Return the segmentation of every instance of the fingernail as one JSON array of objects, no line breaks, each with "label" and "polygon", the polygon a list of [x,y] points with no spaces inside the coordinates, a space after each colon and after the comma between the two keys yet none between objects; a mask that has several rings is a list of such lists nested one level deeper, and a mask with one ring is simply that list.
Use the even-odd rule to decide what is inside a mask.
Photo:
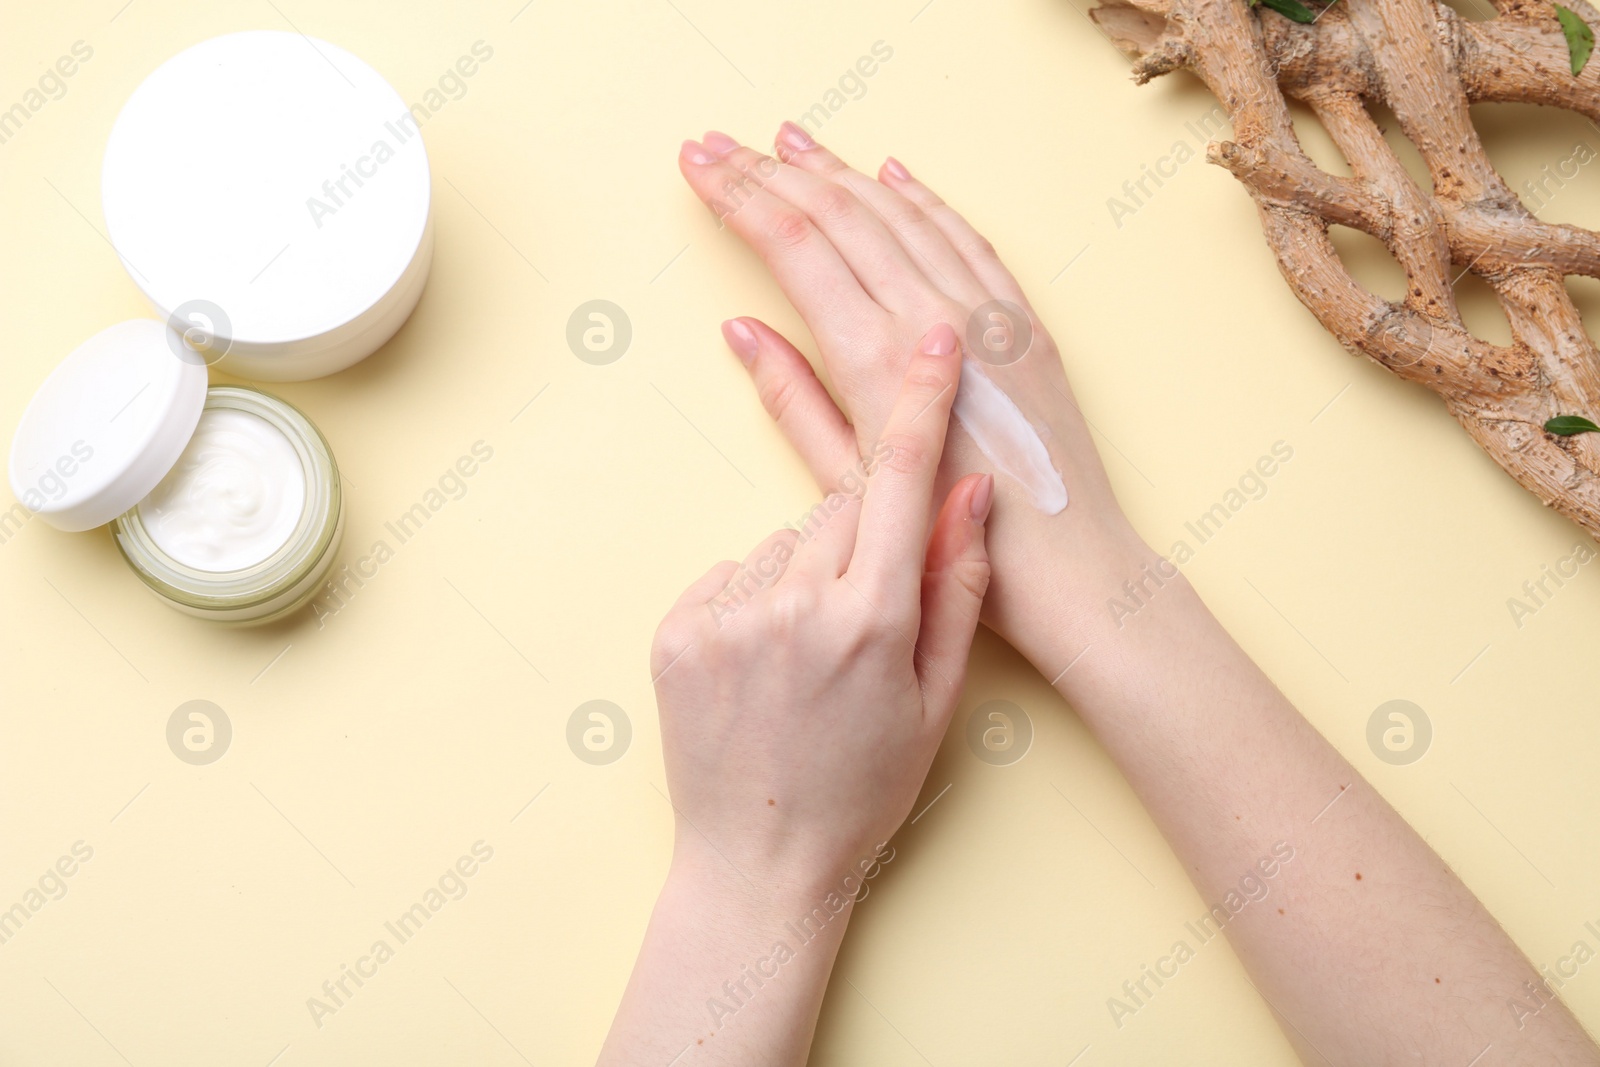
[{"label": "fingernail", "polygon": [[993,490],[994,480],[992,474],[984,474],[973,491],[969,503],[971,519],[975,522],[981,524],[985,522],[990,512],[993,501]]},{"label": "fingernail", "polygon": [[715,162],[717,158],[699,143],[693,140],[684,140],[681,150],[681,156],[690,163],[702,165]]},{"label": "fingernail", "polygon": [[817,143],[801,127],[790,121],[785,121],[781,126],[779,132],[779,140],[786,146],[795,151],[806,151],[818,147]]},{"label": "fingernail", "polygon": [[722,331],[726,341],[746,366],[750,365],[756,356],[759,348],[759,338],[753,329],[741,319],[736,318],[722,322]]},{"label": "fingernail", "polygon": [[920,351],[928,355],[941,356],[949,356],[957,350],[958,342],[954,329],[948,323],[939,323],[927,332],[921,343]]},{"label": "fingernail", "polygon": [[911,176],[908,170],[894,157],[891,156],[886,158],[884,166],[886,171],[893,177],[903,181],[910,180]]},{"label": "fingernail", "polygon": [[704,145],[719,156],[724,156],[738,148],[739,144],[731,137],[718,131],[712,130],[705,133],[703,139]]}]

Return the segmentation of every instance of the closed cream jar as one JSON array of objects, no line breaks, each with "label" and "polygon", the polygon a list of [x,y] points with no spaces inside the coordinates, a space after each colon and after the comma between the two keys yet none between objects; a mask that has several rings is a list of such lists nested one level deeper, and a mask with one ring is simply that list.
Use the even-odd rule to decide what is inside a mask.
[{"label": "closed cream jar", "polygon": [[433,251],[430,166],[417,122],[398,93],[372,67],[336,45],[286,31],[246,31],[205,40],[166,60],[137,87],[121,109],[108,138],[101,172],[101,198],[108,236],[130,276],[156,311],[222,371],[255,381],[305,380],[340,371],[371,354],[399,329],[421,298]]}]

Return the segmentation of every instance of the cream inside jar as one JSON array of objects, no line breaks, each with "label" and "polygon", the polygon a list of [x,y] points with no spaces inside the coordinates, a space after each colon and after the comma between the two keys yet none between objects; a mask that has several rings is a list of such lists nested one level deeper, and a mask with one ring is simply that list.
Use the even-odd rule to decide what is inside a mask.
[{"label": "cream inside jar", "polygon": [[215,621],[240,624],[273,621],[300,608],[315,594],[332,565],[342,537],[343,513],[338,471],[325,440],[304,415],[280,398],[243,386],[210,387],[196,427],[176,462],[153,490],[112,524],[117,545],[134,570],[150,589],[178,610]]},{"label": "cream inside jar", "polygon": [[306,478],[298,455],[285,435],[260,416],[236,408],[216,407],[203,410],[194,434],[174,468],[138,506],[139,517],[156,546],[175,560],[199,570],[224,572],[244,569],[270,558],[292,535],[303,510]]}]

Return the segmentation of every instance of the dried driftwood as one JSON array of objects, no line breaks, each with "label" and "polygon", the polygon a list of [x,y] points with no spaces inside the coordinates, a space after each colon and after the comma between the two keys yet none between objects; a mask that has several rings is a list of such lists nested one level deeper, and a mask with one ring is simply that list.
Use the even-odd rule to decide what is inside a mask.
[{"label": "dried driftwood", "polygon": [[[1182,68],[1199,76],[1229,112],[1235,140],[1208,145],[1207,159],[1230,170],[1250,191],[1281,270],[1296,295],[1344,346],[1439,394],[1451,413],[1502,468],[1543,501],[1600,538],[1600,433],[1555,436],[1542,428],[1554,416],[1581,415],[1600,423],[1600,358],[1563,283],[1567,273],[1600,278],[1600,236],[1580,227],[1544,223],[1533,215],[1492,167],[1468,115],[1469,102],[1523,102],[1563,107],[1600,122],[1600,62],[1576,76],[1554,4],[1543,0],[1496,0],[1497,17],[1470,22],[1436,0],[1337,0],[1307,26],[1241,0],[1106,0],[1091,16],[1133,59],[1137,83]],[[1384,242],[1409,279],[1405,300],[1391,304],[1358,285],[1341,263],[1326,233],[1331,223],[1362,230]],[[1452,293],[1452,282],[1468,269],[1493,286],[1513,331],[1511,346],[1489,344],[1465,331]],[[1346,158],[1353,177],[1329,174],[1306,157],[1293,131],[1285,96],[1312,109]],[[1365,103],[1385,103],[1431,172],[1432,192],[1419,187],[1384,140]],[[1591,26],[1600,27],[1600,14],[1585,0],[1565,4]]]}]

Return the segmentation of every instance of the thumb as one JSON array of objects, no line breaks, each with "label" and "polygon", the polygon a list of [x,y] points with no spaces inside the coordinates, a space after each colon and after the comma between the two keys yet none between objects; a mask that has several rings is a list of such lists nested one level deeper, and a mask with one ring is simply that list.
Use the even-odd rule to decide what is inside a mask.
[{"label": "thumb", "polygon": [[921,590],[922,613],[917,645],[916,667],[924,698],[925,715],[942,732],[957,704],[965,677],[968,657],[990,575],[984,528],[993,500],[993,475],[983,474],[965,477],[952,488],[934,523],[925,561]]}]

